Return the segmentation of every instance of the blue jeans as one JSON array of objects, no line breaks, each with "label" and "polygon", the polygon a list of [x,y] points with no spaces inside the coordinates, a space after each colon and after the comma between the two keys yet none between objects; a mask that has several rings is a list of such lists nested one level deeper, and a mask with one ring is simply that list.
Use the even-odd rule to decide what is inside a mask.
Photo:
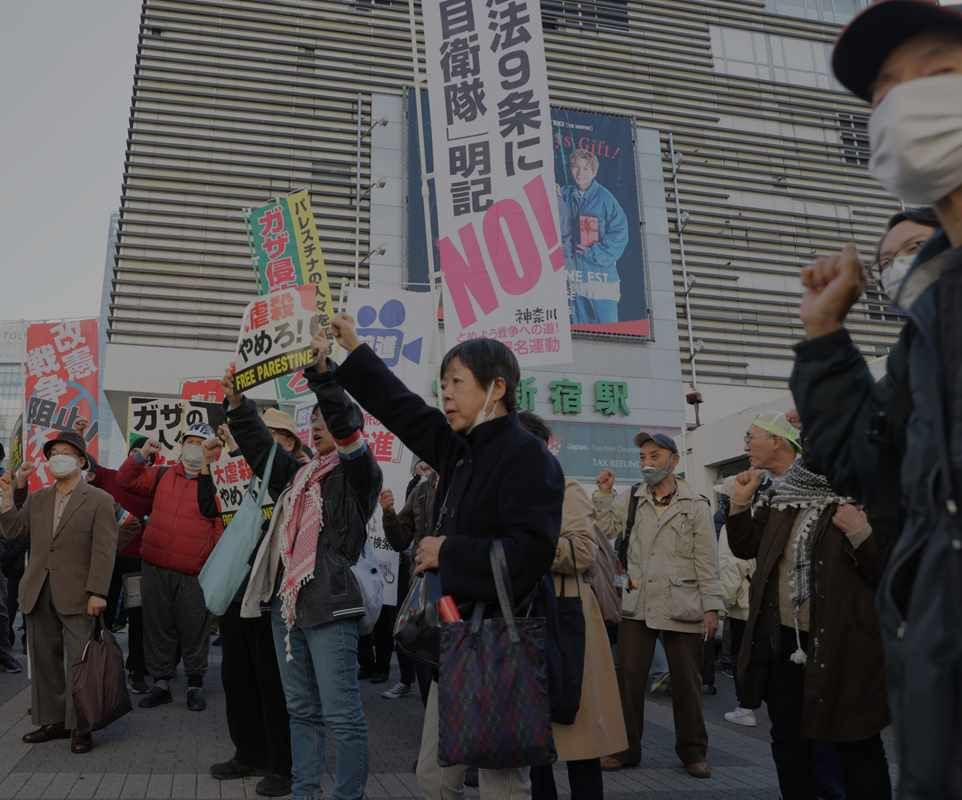
[{"label": "blue jeans", "polygon": [[330,729],[336,740],[336,760],[332,800],[362,800],[368,775],[368,750],[367,729],[358,684],[358,620],[350,619],[305,629],[296,626],[290,631],[291,661],[287,661],[285,640],[287,629],[280,613],[279,601],[274,601],[271,616],[275,647],[289,716],[292,753],[292,792],[294,800],[318,800],[322,797],[321,778],[325,770],[325,731]]}]

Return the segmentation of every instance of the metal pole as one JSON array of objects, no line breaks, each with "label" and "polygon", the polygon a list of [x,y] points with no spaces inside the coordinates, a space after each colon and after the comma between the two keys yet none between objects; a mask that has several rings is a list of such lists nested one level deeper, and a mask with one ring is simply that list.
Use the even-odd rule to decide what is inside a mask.
[{"label": "metal pole", "polygon": [[689,279],[687,268],[681,209],[679,197],[677,175],[679,166],[673,141],[673,133],[669,131],[669,147],[672,166],[672,174],[674,201],[676,214],[676,229],[678,234],[681,264],[683,276],[684,296],[688,338],[688,344],[691,374],[691,384],[693,389],[697,390],[697,375],[695,363],[695,354],[692,319],[690,302]]},{"label": "metal pole", "polygon": [[355,199],[355,271],[354,284],[359,286],[359,273],[360,269],[359,252],[359,242],[361,175],[361,154],[363,97],[360,91],[357,96],[356,137],[356,176]]}]

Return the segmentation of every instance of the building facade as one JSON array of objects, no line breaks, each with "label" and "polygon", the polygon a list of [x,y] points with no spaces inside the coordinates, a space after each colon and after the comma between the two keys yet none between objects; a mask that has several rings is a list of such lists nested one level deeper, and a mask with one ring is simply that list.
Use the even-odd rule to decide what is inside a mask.
[{"label": "building facade", "polygon": [[[701,421],[717,419],[783,394],[791,365],[791,346],[803,333],[797,318],[799,269],[814,257],[854,240],[869,263],[884,221],[897,206],[868,175],[867,109],[836,86],[827,63],[837,30],[868,0],[706,0],[702,2],[541,0],[552,105],[629,116],[634,119],[653,338],[577,338],[572,375],[639,382],[640,404],[623,425],[680,429],[692,382],[702,394]],[[230,358],[242,309],[256,291],[241,210],[297,188],[309,189],[335,297],[343,280],[405,281],[405,243],[404,91],[413,83],[412,52],[424,63],[420,3],[414,2],[415,45],[412,50],[409,0],[296,0],[254,3],[237,0],[143,0],[116,256],[109,299],[106,389],[119,420],[131,394],[175,394],[178,375],[219,375]],[[885,351],[900,324],[871,293],[850,317],[852,333],[869,356]]]}]

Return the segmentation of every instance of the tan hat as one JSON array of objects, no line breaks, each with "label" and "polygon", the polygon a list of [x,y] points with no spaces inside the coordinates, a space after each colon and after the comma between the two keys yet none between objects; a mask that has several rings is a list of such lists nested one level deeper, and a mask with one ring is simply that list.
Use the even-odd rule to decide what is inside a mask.
[{"label": "tan hat", "polygon": [[267,427],[272,429],[284,431],[288,433],[296,439],[300,439],[298,433],[294,419],[290,415],[275,408],[267,408],[262,415],[262,420]]}]

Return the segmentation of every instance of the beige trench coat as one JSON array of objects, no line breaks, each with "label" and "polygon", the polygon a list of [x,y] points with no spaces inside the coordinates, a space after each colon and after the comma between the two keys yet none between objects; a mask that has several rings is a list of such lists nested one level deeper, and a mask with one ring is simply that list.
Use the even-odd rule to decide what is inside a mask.
[{"label": "beige trench coat", "polygon": [[[552,568],[556,591],[560,598],[563,582],[566,597],[581,596],[586,628],[584,674],[580,707],[573,725],[554,725],[553,730],[559,761],[592,759],[623,751],[627,746],[625,726],[611,648],[598,602],[590,585],[585,579],[585,573],[593,564],[597,548],[592,531],[593,513],[591,501],[583,488],[576,481],[566,481],[561,534]],[[572,544],[575,560],[572,564]]]}]

